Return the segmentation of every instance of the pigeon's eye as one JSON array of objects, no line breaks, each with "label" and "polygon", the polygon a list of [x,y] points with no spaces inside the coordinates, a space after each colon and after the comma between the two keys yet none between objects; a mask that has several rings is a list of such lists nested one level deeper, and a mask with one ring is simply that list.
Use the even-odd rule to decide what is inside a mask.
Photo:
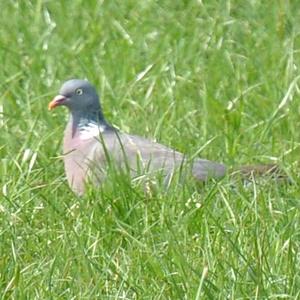
[{"label": "pigeon's eye", "polygon": [[79,88],[77,89],[76,89],[75,93],[78,95],[82,95],[83,94],[83,90]]}]

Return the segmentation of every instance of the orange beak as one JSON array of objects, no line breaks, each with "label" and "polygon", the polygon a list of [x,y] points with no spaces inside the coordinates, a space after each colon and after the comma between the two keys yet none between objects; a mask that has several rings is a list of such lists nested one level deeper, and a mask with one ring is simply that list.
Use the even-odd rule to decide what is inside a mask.
[{"label": "orange beak", "polygon": [[51,110],[58,106],[62,105],[65,101],[67,98],[65,96],[61,95],[58,95],[54,97],[52,101],[48,104],[48,109]]}]

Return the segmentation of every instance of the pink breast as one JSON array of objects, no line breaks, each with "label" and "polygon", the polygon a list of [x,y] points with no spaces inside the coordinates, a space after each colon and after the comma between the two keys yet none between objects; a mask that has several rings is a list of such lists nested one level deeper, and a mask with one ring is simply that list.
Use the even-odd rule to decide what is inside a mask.
[{"label": "pink breast", "polygon": [[88,169],[87,162],[87,158],[90,152],[90,150],[94,141],[92,140],[80,140],[80,134],[76,133],[72,138],[72,131],[69,124],[68,125],[65,132],[64,143],[64,159],[65,171],[67,178],[69,184],[73,191],[79,194],[83,194],[86,177]]}]

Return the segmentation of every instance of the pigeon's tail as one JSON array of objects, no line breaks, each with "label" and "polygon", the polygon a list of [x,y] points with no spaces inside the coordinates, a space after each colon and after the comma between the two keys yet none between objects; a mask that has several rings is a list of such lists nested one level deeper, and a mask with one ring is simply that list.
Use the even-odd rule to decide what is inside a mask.
[{"label": "pigeon's tail", "polygon": [[206,181],[209,179],[215,178],[215,179],[224,177],[227,171],[227,169],[225,165],[215,162],[202,159],[196,159],[198,160],[194,161],[192,169],[192,173],[195,178],[200,181]]},{"label": "pigeon's tail", "polygon": [[224,177],[227,174],[235,178],[239,178],[243,180],[250,180],[254,178],[258,178],[263,177],[275,179],[277,181],[288,181],[290,180],[288,176],[278,165],[274,164],[269,164],[247,165],[241,166],[230,169],[228,169],[222,164],[210,161],[200,159],[194,162],[192,171],[193,175],[197,180],[201,181],[205,181],[212,178],[216,179]]}]

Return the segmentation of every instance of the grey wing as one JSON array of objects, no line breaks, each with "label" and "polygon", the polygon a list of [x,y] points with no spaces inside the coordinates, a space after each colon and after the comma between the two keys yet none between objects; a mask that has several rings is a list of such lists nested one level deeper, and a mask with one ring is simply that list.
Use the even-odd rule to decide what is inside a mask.
[{"label": "grey wing", "polygon": [[[124,143],[126,152],[136,156],[138,152],[138,154],[141,158],[145,165],[149,164],[150,171],[163,170],[166,175],[167,175],[174,171],[175,169],[184,165],[186,166],[188,165],[188,161],[185,156],[181,153],[156,142],[136,136],[126,135],[127,142]],[[191,169],[193,175],[197,180],[204,181],[211,178],[219,178],[225,176],[226,172],[226,168],[223,164],[208,160],[202,159],[197,159],[192,162]]]},{"label": "grey wing", "polygon": [[116,166],[121,169],[128,168],[132,176],[143,173],[155,172],[160,170],[166,173],[172,172],[176,167],[182,164],[184,157],[182,154],[172,149],[148,139],[137,136],[121,133],[110,132],[110,133],[103,134],[95,145],[90,156],[92,165],[97,167],[97,169],[102,169],[106,167],[108,161],[112,162]]},{"label": "grey wing", "polygon": [[124,134],[120,136],[120,141],[122,146],[121,153],[121,159],[125,159],[129,165],[131,170],[135,171],[138,169],[143,172],[154,172],[161,171],[166,174],[174,171],[174,168],[178,167],[184,161],[184,156],[180,153],[172,149],[148,139],[132,135]]},{"label": "grey wing", "polygon": [[[114,133],[104,134],[97,144],[94,150],[93,161],[96,162],[97,168],[105,166],[108,159],[120,168],[128,168],[132,176],[140,175],[143,173],[151,173],[160,171],[166,176],[171,174],[176,169],[182,166],[187,161],[184,155],[181,153],[163,145],[142,137],[121,133]],[[201,159],[197,159],[193,163],[191,168],[193,176],[197,179],[202,181],[212,177],[216,178],[224,176],[226,169],[224,165],[210,161]]]}]

